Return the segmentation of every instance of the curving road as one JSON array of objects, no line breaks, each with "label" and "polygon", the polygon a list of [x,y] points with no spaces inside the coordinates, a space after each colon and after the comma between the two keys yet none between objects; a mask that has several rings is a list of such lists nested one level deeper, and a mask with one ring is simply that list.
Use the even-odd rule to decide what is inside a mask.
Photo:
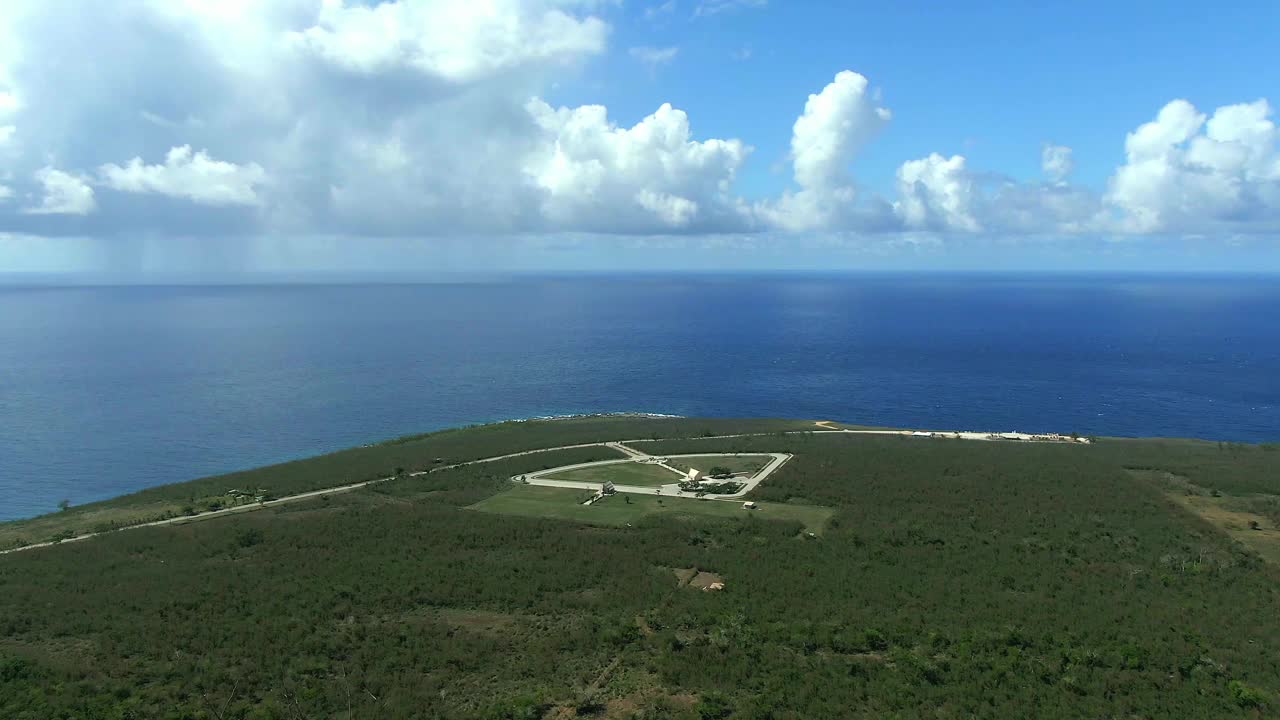
[{"label": "curving road", "polygon": [[[654,457],[631,450],[632,457],[626,459],[597,461],[570,465],[513,476],[512,481],[538,486],[600,491],[603,483],[551,479],[546,476],[572,470],[635,462]],[[743,486],[739,491],[729,494],[703,494],[700,498],[718,500],[734,500],[747,494],[794,456],[788,453],[766,452],[744,453],[718,453],[702,452],[661,456],[665,458],[702,457],[721,455],[730,457],[736,454],[770,455],[771,459],[762,469],[743,481]],[[657,487],[615,484],[615,491],[623,493],[661,495],[673,497],[696,498],[698,494],[680,490],[679,483],[675,482]],[[663,463],[654,463],[684,477],[685,473]],[[622,450],[618,443],[609,445]]]},{"label": "curving road", "polygon": [[[104,532],[115,532],[145,527],[186,524],[310,499],[323,496],[348,492],[393,479],[394,475],[367,481],[306,492],[273,500],[187,516],[181,516],[113,529]],[[469,461],[408,473],[409,476],[419,476],[439,471],[476,464],[492,462],[551,451],[592,447],[609,447],[630,457],[601,463],[628,462],[648,456],[627,445],[672,439],[643,439],[584,443],[523,451]],[[797,434],[856,434],[912,436],[912,430],[856,430],[831,427],[828,422],[815,423],[815,429],[773,432],[745,433],[674,439],[699,440]],[[793,456],[783,453],[756,453],[773,455],[774,460],[747,482],[747,487],[732,495],[704,495],[708,498],[728,500],[740,497],[748,492],[774,472]],[[983,441],[1016,440],[1027,442],[1056,442],[1052,440],[1038,440],[1033,436],[1010,432],[1006,438],[978,432],[933,431],[931,436]],[[0,555],[86,540],[104,533],[92,532],[55,542],[43,542],[0,551]],[[599,489],[599,485],[591,483],[553,484],[563,482],[543,480],[540,485]],[[617,486],[620,491],[654,494],[654,488],[631,486]],[[677,485],[668,485],[659,489],[675,488],[661,494],[689,497],[694,495],[680,492]],[[553,472],[595,463],[568,466],[544,472]],[[706,455],[715,453],[702,452],[689,455]],[[678,454],[664,457],[683,457]],[[1087,438],[1077,441],[1087,443]]]}]

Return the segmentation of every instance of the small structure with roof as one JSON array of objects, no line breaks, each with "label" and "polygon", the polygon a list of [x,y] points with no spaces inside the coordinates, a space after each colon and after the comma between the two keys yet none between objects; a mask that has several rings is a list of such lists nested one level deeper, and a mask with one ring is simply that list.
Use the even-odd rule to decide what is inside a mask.
[{"label": "small structure with roof", "polygon": [[757,504],[753,501],[747,501],[743,503],[743,510],[753,510],[757,509]]},{"label": "small structure with roof", "polygon": [[691,468],[691,469],[687,471],[686,482],[695,483],[699,482],[703,479],[704,473],[700,470]]},{"label": "small structure with roof", "polygon": [[612,495],[616,493],[616,487],[612,481],[605,481],[602,486],[600,491],[601,495]]}]

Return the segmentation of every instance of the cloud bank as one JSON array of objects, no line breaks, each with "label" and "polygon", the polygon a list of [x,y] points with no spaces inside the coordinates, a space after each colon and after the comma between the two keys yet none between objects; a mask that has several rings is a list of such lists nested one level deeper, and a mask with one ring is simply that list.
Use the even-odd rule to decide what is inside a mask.
[{"label": "cloud bank", "polygon": [[[1186,100],[1172,100],[1123,139],[1124,159],[1101,189],[1074,185],[1072,148],[1046,142],[1039,157],[1043,178],[1027,181],[972,167],[965,155],[936,152],[902,161],[887,195],[870,191],[857,181],[858,156],[893,122],[893,112],[869,79],[848,69],[798,103],[790,143],[790,188],[770,198],[745,200],[735,186],[753,151],[748,139],[700,137],[695,118],[666,103],[630,127],[618,125],[604,106],[555,107],[543,97],[557,80],[608,52],[610,3],[587,0],[497,0],[471,4],[442,0],[150,0],[89,4],[60,0],[11,0],[0,18],[0,231],[33,235],[205,234],[423,237],[474,234],[614,233],[635,235],[804,232],[909,233],[1127,234],[1272,233],[1280,230],[1280,135],[1266,99],[1201,111]],[[677,58],[678,48],[635,47],[628,53],[654,67]],[[693,7],[703,17],[765,3],[709,0]]]}]

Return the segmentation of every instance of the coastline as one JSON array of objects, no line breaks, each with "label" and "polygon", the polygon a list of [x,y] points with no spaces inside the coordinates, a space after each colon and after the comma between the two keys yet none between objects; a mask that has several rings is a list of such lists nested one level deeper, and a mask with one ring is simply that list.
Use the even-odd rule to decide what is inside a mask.
[{"label": "coastline", "polygon": [[[116,530],[193,522],[357,490],[401,477],[416,477],[481,463],[491,463],[529,455],[602,448],[622,442],[637,443],[677,440],[726,440],[772,435],[840,436],[915,442],[968,442],[1026,446],[1030,445],[1096,447],[1100,441],[1113,446],[1129,443],[1158,447],[1190,443],[1202,445],[1210,441],[1151,438],[1092,438],[1067,435],[871,428],[830,421],[767,419],[686,418],[668,414],[631,412],[560,415],[520,419],[449,429],[418,436],[408,436],[277,465],[159,486],[54,513],[0,522],[0,551],[8,552],[82,540]],[[541,441],[542,437],[578,439],[586,442]],[[45,534],[19,535],[24,526]],[[510,450],[485,455],[479,448]],[[280,482],[285,475],[296,477],[294,482]]]}]

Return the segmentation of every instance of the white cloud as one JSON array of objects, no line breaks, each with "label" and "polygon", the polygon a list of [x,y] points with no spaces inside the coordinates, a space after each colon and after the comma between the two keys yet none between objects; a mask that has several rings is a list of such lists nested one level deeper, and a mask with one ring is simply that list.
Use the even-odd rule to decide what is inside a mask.
[{"label": "white cloud", "polygon": [[[1184,100],[1173,103],[1131,134],[1105,193],[1071,181],[1077,153],[1058,144],[1041,147],[1042,178],[1010,178],[949,151],[902,163],[895,186],[880,195],[860,185],[851,169],[864,147],[891,119],[866,77],[845,70],[796,109],[789,156],[794,184],[789,191],[746,203],[734,186],[752,151],[744,140],[697,137],[686,113],[667,105],[632,126],[617,126],[604,106],[556,108],[541,100],[606,48],[619,3],[609,0],[387,0],[137,0],[125,3],[82,3],[75,14],[49,0],[8,0],[0,17],[0,182],[10,198],[0,208],[0,230],[30,236],[73,231],[95,236],[141,234],[443,237],[480,234],[824,232],[892,235],[905,232],[990,233],[1254,233],[1280,230],[1280,156],[1270,104],[1260,101],[1200,112]],[[649,19],[676,11],[706,16],[765,4],[757,0],[648,1]],[[681,57],[675,48],[636,47],[631,55],[652,65]],[[92,213],[75,224],[48,215]]]},{"label": "white cloud", "polygon": [[641,190],[636,196],[636,200],[639,205],[652,213],[664,224],[673,228],[685,227],[694,219],[698,210],[698,204],[694,201],[681,197],[651,190],[646,188]]},{"label": "white cloud", "polygon": [[973,204],[973,212],[981,229],[989,232],[1025,235],[1048,234],[1059,235],[1110,232],[1102,212],[1100,195],[1089,189],[1064,183],[1019,183],[1007,178],[992,177],[990,182],[983,183],[981,178],[975,178],[977,192]]},{"label": "white cloud", "polygon": [[293,43],[346,70],[369,74],[405,66],[449,81],[466,82],[537,60],[567,59],[604,50],[608,30],[606,23],[595,17],[578,18],[556,6],[573,4],[543,1],[493,0],[481,3],[446,0],[398,0],[368,6],[342,0],[324,0],[315,26],[288,35]]},{"label": "white cloud", "polygon": [[1042,170],[1049,181],[1055,184],[1064,184],[1074,170],[1074,161],[1072,148],[1053,144],[1046,144],[1042,147],[1041,164]]},{"label": "white cloud", "polygon": [[0,202],[6,201],[13,197],[13,190],[9,187],[4,185],[0,185]]},{"label": "white cloud", "polygon": [[[16,133],[16,125],[6,122],[18,113],[22,106],[17,96],[12,91],[0,90],[0,150],[11,144]],[[5,74],[4,68],[0,65],[0,89],[5,84],[4,78]],[[0,34],[1,39],[4,34]]]},{"label": "white cloud", "polygon": [[148,193],[185,198],[200,204],[216,206],[241,205],[255,205],[260,202],[255,188],[266,181],[266,172],[256,163],[240,165],[211,158],[204,150],[193,153],[191,146],[173,147],[167,154],[163,165],[145,165],[141,158],[135,157],[124,166],[112,164],[103,165],[100,170],[104,185],[118,191],[133,193]]},{"label": "white cloud", "polygon": [[524,173],[539,191],[541,215],[553,227],[619,232],[706,227],[740,226],[745,219],[730,191],[733,178],[751,150],[739,140],[693,140],[687,114],[666,104],[631,128],[618,128],[608,120],[606,108],[599,106],[554,109],[536,98],[527,107],[543,135],[524,163]]},{"label": "white cloud", "polygon": [[677,5],[676,0],[665,0],[665,2],[656,4],[652,4],[645,8],[644,13],[645,20],[654,21],[674,13]]},{"label": "white cloud", "polygon": [[659,48],[658,47],[633,47],[629,49],[629,54],[635,59],[653,69],[659,66],[667,64],[673,61],[677,57],[679,50],[677,47],[669,47]]},{"label": "white cloud", "polygon": [[24,208],[23,213],[34,215],[86,215],[97,209],[93,190],[84,179],[46,166],[35,173],[35,178],[43,186],[43,197],[39,206]]},{"label": "white cloud", "polygon": [[890,111],[877,105],[878,100],[868,92],[869,82],[864,76],[850,71],[842,71],[820,93],[809,96],[803,113],[796,121],[793,128],[792,149],[796,182],[803,188],[833,187],[847,181],[847,166],[856,152],[881,129],[891,117]]},{"label": "white cloud", "polygon": [[1120,229],[1131,232],[1198,232],[1233,228],[1274,229],[1280,226],[1280,152],[1277,147],[1278,135],[1267,100],[1220,107],[1208,118],[1186,100],[1174,100],[1161,109],[1156,118],[1131,132],[1125,142],[1126,162],[1111,179],[1105,202],[1117,213]]},{"label": "white cloud", "polygon": [[979,229],[979,222],[973,217],[974,182],[967,169],[965,157],[957,155],[948,158],[934,153],[925,158],[906,162],[897,171],[899,200],[895,208],[908,229],[973,232]]},{"label": "white cloud", "polygon": [[694,17],[707,17],[717,15],[729,11],[753,8],[762,8],[768,5],[768,0],[701,0],[695,8]]},{"label": "white cloud", "polygon": [[863,75],[843,70],[819,93],[810,95],[803,112],[794,124],[791,145],[794,179],[800,190],[794,193],[786,193],[778,202],[762,204],[758,210],[766,221],[785,229],[796,230],[841,226],[857,210],[854,206],[856,189],[847,169],[854,156],[891,118],[891,112],[878,104],[878,98],[869,91],[869,82]]}]

